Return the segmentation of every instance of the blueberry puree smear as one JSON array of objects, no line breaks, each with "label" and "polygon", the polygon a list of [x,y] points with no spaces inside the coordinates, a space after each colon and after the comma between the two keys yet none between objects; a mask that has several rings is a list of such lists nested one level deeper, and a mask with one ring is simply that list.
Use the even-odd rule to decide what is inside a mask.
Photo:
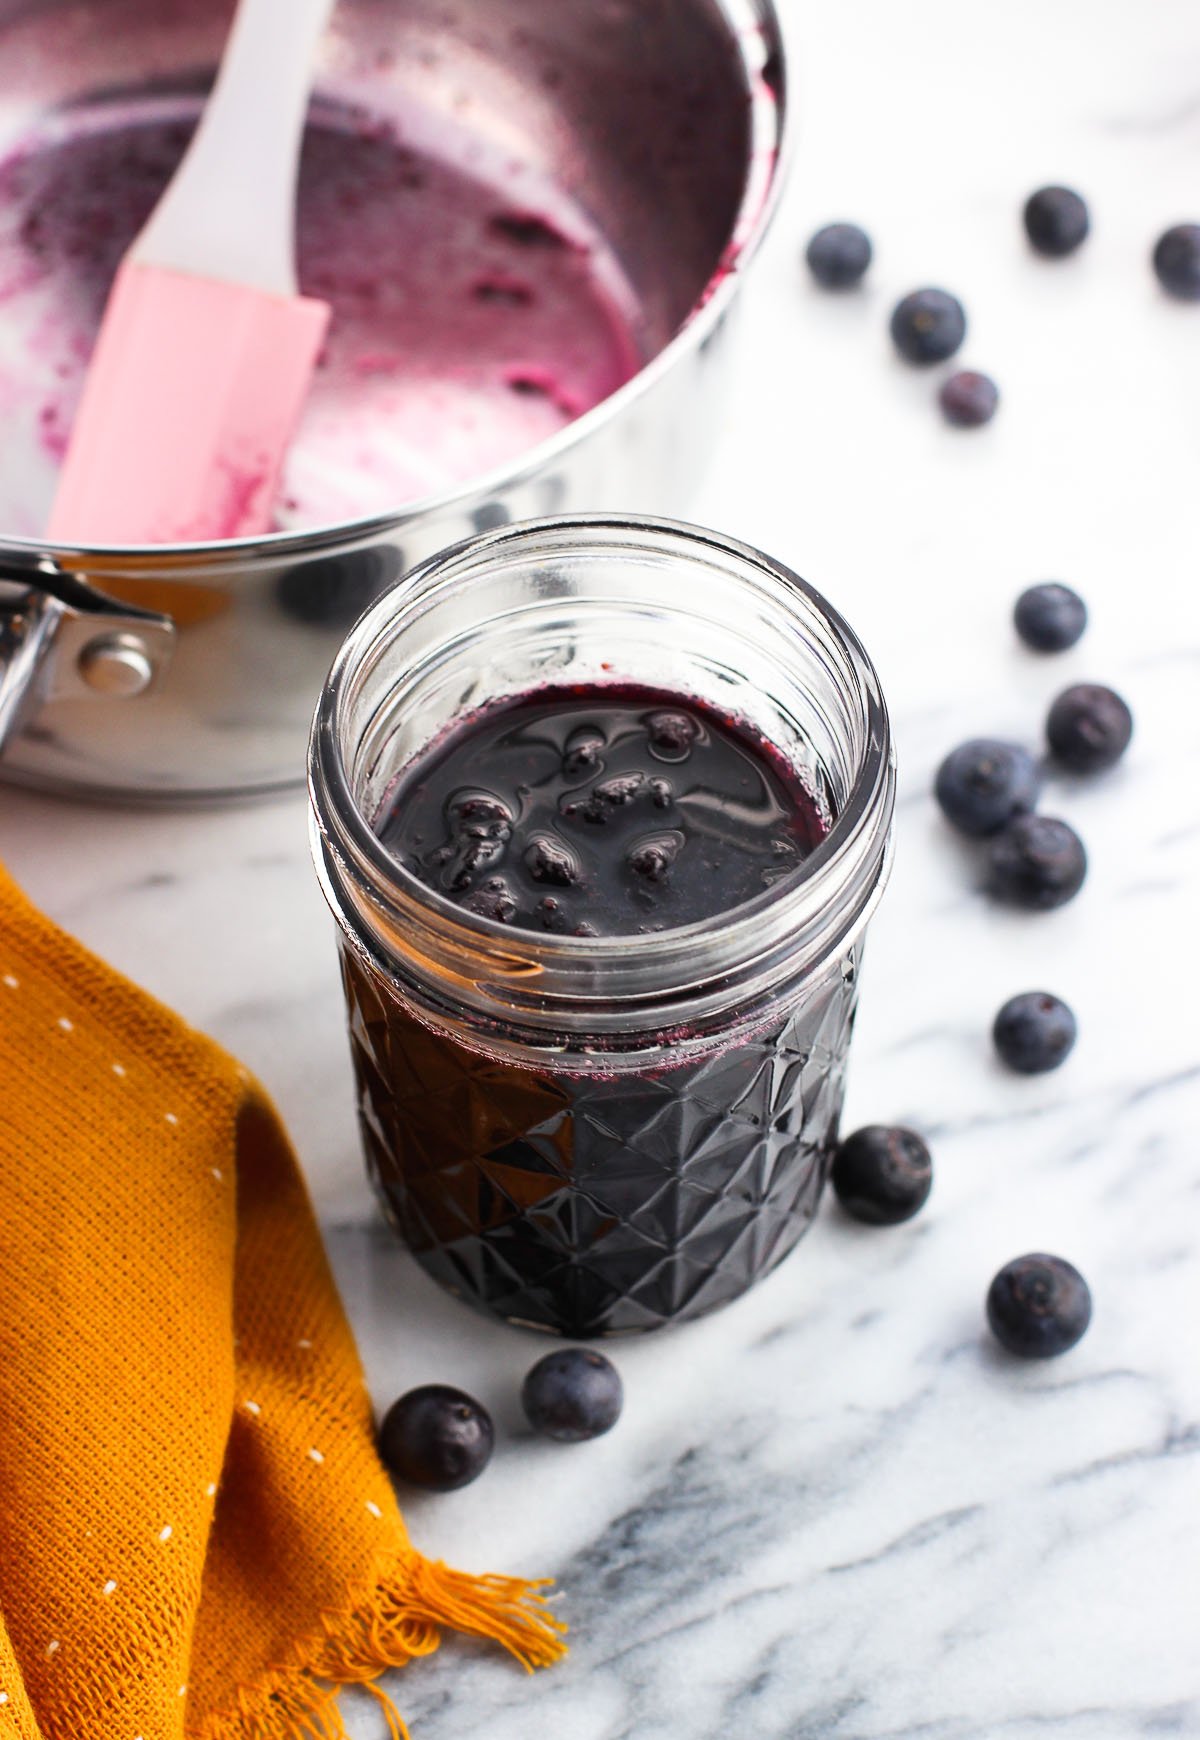
[{"label": "blueberry puree smear", "polygon": [[614,936],[674,928],[716,917],[749,901],[796,870],[827,834],[832,814],[828,800],[743,722],[725,716],[706,704],[657,690],[615,686],[589,689],[548,689],[483,708],[404,772],[377,827],[382,840],[412,874],[466,910],[528,931]]},{"label": "blueberry puree smear", "polygon": [[[453,120],[413,106],[388,118],[318,93],[303,146],[296,220],[300,288],[332,305],[332,320],[276,507],[279,527],[293,529],[379,512],[475,478],[547,439],[623,385],[671,334],[645,313],[609,241],[586,212],[552,180]],[[0,368],[9,456],[0,464],[0,520],[15,533],[39,534],[77,409],[89,355],[117,266],[164,190],[193,132],[203,99],[199,89],[99,94],[36,127],[0,161],[0,313],[11,341]]]}]

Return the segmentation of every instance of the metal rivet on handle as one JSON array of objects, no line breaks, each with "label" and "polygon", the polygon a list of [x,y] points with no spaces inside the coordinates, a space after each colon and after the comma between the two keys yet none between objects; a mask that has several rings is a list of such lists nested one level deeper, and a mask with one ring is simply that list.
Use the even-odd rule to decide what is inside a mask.
[{"label": "metal rivet on handle", "polygon": [[132,698],[144,692],[150,685],[154,676],[154,662],[143,640],[134,633],[120,633],[102,637],[88,643],[78,655],[78,671],[88,686],[103,694],[119,698]]}]

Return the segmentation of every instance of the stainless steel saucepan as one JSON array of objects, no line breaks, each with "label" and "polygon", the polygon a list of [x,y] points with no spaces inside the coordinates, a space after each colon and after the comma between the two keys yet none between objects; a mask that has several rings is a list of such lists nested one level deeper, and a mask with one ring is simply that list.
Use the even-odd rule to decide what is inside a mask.
[{"label": "stainless steel saucepan", "polygon": [[[268,791],[300,781],[313,702],[343,633],[379,590],[442,546],[512,520],[603,508],[673,514],[682,507],[717,417],[725,322],[774,205],[787,109],[782,48],[771,0],[340,0],[322,52],[311,124],[353,125],[359,138],[452,138],[463,173],[513,177],[509,237],[532,253],[554,233],[538,216],[547,200],[594,236],[620,282],[637,357],[625,381],[591,408],[478,472],[392,497],[355,496],[372,430],[349,442],[344,467],[354,507],[328,516],[285,501],[280,531],[264,538],[170,547],[63,549],[39,541],[67,416],[103,300],[100,278],[130,238],[121,227],[151,204],[201,102],[230,22],[232,0],[0,0],[0,527],[0,776],[77,795],[173,799]],[[403,193],[405,152],[394,182],[376,170],[337,199],[352,236],[354,200],[371,201],[371,236]],[[306,157],[300,196],[301,233],[323,192]],[[544,383],[510,370],[501,389],[537,394]],[[520,296],[503,276],[483,288],[499,306]],[[357,410],[351,395],[342,420],[353,437]]]}]

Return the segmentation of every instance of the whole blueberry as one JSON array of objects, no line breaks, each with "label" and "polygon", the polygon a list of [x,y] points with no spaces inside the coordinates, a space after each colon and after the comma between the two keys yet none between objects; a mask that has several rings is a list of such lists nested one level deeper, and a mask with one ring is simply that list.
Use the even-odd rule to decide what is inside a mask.
[{"label": "whole blueberry", "polygon": [[993,1023],[993,1039],[999,1057],[1015,1072],[1032,1075],[1049,1072],[1059,1067],[1073,1049],[1077,1035],[1077,1024],[1071,1008],[1057,997],[1042,990],[1012,996],[999,1010]]},{"label": "whole blueberry", "polygon": [[913,1217],[926,1202],[932,1187],[932,1162],[928,1147],[918,1134],[904,1127],[871,1125],[862,1128],[842,1141],[834,1156],[830,1179],[840,1203],[854,1218],[873,1225],[896,1225]]},{"label": "whole blueberry", "polygon": [[1189,301],[1200,300],[1200,224],[1184,223],[1169,228],[1159,239],[1155,246],[1152,257],[1154,270],[1164,290],[1176,298]]},{"label": "whole blueberry", "polygon": [[891,318],[890,331],[897,350],[909,362],[926,365],[946,360],[960,348],[966,333],[966,317],[962,305],[956,297],[939,288],[923,288],[910,293],[896,305]]},{"label": "whole blueberry", "polygon": [[1049,1358],[1065,1352],[1078,1343],[1090,1324],[1092,1305],[1090,1290],[1081,1274],[1066,1260],[1051,1255],[1029,1254],[1010,1261],[997,1273],[988,1290],[986,1305],[988,1323],[1005,1350],[1022,1358]]},{"label": "whole blueberry", "polygon": [[1019,637],[1031,649],[1041,652],[1056,652],[1068,649],[1079,641],[1085,630],[1088,618],[1087,608],[1082,598],[1071,588],[1059,582],[1046,582],[1031,586],[1021,593],[1014,608],[1014,622]]},{"label": "whole blueberry", "polygon": [[1022,815],[1011,822],[992,840],[989,850],[989,886],[994,895],[1005,902],[1028,910],[1047,911],[1067,903],[1078,893],[1086,877],[1087,863],[1084,847],[1076,832],[1062,820],[1036,815]]},{"label": "whole blueberry", "polygon": [[1046,735],[1052,753],[1062,765],[1074,772],[1091,773],[1109,768],[1121,758],[1131,741],[1134,722],[1129,707],[1115,691],[1103,685],[1083,683],[1066,688],[1052,704],[1046,721]]},{"label": "whole blueberry", "polygon": [[460,1390],[447,1385],[430,1384],[408,1391],[391,1406],[383,1421],[379,1440],[381,1457],[393,1475],[412,1484],[438,1491],[450,1491],[471,1483],[483,1472],[493,1452],[494,1430],[490,1415],[478,1402]]},{"label": "whole blueberry", "polygon": [[939,394],[939,402],[946,421],[954,427],[970,428],[983,426],[991,420],[998,406],[999,392],[995,383],[987,374],[963,369],[949,376],[942,385]]},{"label": "whole blueberry", "polygon": [[1052,185],[1041,188],[1030,195],[1024,207],[1023,216],[1027,236],[1034,250],[1045,257],[1058,258],[1068,255],[1079,247],[1089,233],[1090,223],[1087,205],[1078,193],[1066,187]]},{"label": "whole blueberry", "polygon": [[873,251],[870,239],[861,227],[849,222],[835,222],[822,227],[812,236],[806,251],[806,261],[815,280],[824,288],[838,290],[853,288],[860,283],[870,264]]},{"label": "whole blueberry", "polygon": [[623,1403],[623,1388],[619,1372],[605,1356],[591,1349],[569,1348],[552,1352],[538,1361],[527,1374],[522,1385],[521,1402],[530,1424],[537,1433],[560,1442],[581,1442],[609,1432],[619,1417]]},{"label": "whole blueberry", "polygon": [[977,739],[966,742],[947,755],[937,771],[934,788],[936,799],[948,821],[962,832],[973,837],[983,837],[997,832],[1016,816],[1034,810],[1040,790],[1040,778],[1034,757],[1020,745],[993,739]]}]

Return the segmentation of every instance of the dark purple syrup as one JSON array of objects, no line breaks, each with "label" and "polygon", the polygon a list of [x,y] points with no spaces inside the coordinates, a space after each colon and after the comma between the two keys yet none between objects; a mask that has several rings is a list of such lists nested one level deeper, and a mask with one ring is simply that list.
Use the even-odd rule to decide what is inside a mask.
[{"label": "dark purple syrup", "polygon": [[414,1015],[388,980],[345,942],[342,957],[362,1136],[370,1175],[387,1218],[426,1272],[452,1293],[496,1317],[578,1338],[642,1331],[705,1314],[738,1296],[786,1256],[812,1221],[836,1145],[845,1067],[856,999],[858,945],[817,975],[796,1003],[741,1041],[680,1062],[666,1045],[653,1065],[633,1072],[583,1075],[560,1066],[551,1049],[544,1067],[501,1060]]},{"label": "dark purple syrup", "polygon": [[[343,967],[367,1165],[386,1214],[425,1269],[449,1290],[500,1318],[577,1337],[640,1331],[707,1312],[738,1295],[786,1255],[812,1219],[836,1142],[844,1066],[855,1002],[858,946],[820,970],[749,1033],[696,1055],[660,1043],[643,1067],[587,1072],[554,1044],[510,1062],[463,1011],[451,1011],[458,1033],[424,1018],[358,950],[343,944]],[[719,918],[793,873],[829,830],[829,801],[743,721],[668,692],[619,685],[545,690],[485,707],[450,731],[407,770],[385,808],[378,831],[411,872],[464,908],[528,930],[621,936]]]},{"label": "dark purple syrup", "polygon": [[466,910],[521,928],[582,936],[616,936],[681,927],[730,912],[790,875],[825,837],[830,807],[778,753],[743,724],[704,703],[649,689],[615,685],[600,689],[549,689],[487,707],[442,740],[403,775],[377,828],[383,840],[407,870]]}]

